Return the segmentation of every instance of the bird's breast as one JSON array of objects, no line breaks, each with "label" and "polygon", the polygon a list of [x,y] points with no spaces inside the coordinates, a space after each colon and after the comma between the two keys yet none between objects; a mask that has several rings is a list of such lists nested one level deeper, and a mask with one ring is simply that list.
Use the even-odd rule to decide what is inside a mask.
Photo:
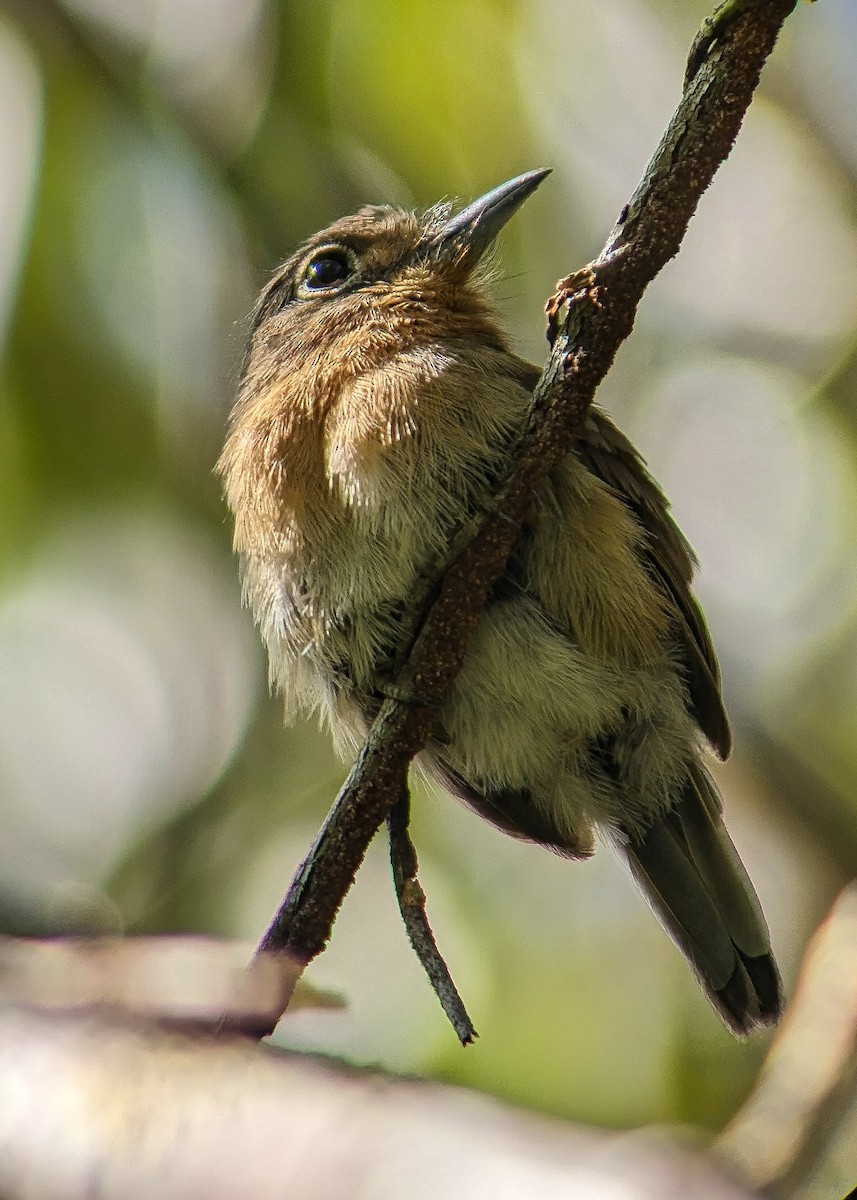
[{"label": "bird's breast", "polygon": [[[245,591],[282,677],[290,659],[346,672],[359,688],[372,685],[378,660],[388,659],[399,638],[401,615],[412,601],[416,582],[436,570],[454,531],[479,511],[488,511],[512,447],[526,419],[531,399],[515,361],[501,345],[475,345],[447,339],[400,350],[388,358],[376,357],[342,375],[336,388],[327,373],[293,370],[246,394],[221,462],[236,519],[235,542],[244,563]],[[658,593],[641,562],[639,526],[620,500],[573,455],[538,490],[533,523],[516,556],[512,569],[560,630],[597,661],[643,666],[663,658],[667,622]]]}]

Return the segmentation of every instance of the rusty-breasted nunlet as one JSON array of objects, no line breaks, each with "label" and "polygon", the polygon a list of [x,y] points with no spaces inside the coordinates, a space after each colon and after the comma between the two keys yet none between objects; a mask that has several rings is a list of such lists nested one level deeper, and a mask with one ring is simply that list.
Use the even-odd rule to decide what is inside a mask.
[{"label": "rusty-breasted nunlet", "polygon": [[[267,644],[272,678],[290,710],[318,709],[329,722],[339,751],[351,756],[366,733],[399,638],[401,609],[420,576],[474,509],[487,507],[527,412],[539,370],[514,354],[486,295],[481,261],[500,229],[548,173],[535,170],[500,186],[455,215],[442,203],[419,215],[389,207],[367,207],[312,236],[275,274],[258,301],[238,397],[219,467],[232,509],[247,598]],[[438,715],[436,735],[418,761],[444,788],[503,829],[576,859],[592,854],[594,826],[612,839],[727,1024],[740,1035],[780,1015],[780,985],[760,904],[721,819],[721,799],[701,759],[702,740],[725,758],[732,740],[721,697],[718,666],[702,614],[690,590],[694,556],[636,450],[596,406],[572,450],[537,491],[531,519],[468,647],[462,669]]]}]

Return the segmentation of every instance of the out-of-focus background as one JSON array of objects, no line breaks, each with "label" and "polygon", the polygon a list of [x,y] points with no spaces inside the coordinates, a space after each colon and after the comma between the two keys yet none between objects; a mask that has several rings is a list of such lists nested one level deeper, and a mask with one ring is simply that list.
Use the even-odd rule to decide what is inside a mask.
[{"label": "out-of-focus background", "polygon": [[[556,279],[596,253],[677,102],[685,51],[710,5],[692,0],[14,0],[0,1],[0,929],[12,933],[197,931],[251,940],[263,930],[344,775],[314,724],[284,730],[255,633],[242,609],[227,516],[213,475],[255,292],[278,261],[314,229],[368,201],[424,206],[446,196],[468,199],[524,169],[549,164],[555,172],[503,235],[497,298],[521,352],[540,362],[545,352],[542,306]],[[733,155],[702,204],[682,251],[646,296],[635,331],[598,396],[643,450],[702,560],[698,585],[720,653],[738,748],[718,772],[735,838],[761,894],[788,987],[808,936],[843,881],[857,874],[857,71],[857,9],[851,0],[826,0],[791,17]],[[504,837],[443,796],[417,791],[413,819],[431,921],[480,1033],[478,1044],[462,1052],[406,943],[379,838],[310,979],[347,997],[346,1012],[304,1012],[282,1023],[282,1042],[463,1083],[545,1111],[619,1128],[657,1121],[719,1128],[749,1089],[766,1041],[733,1042],[608,849],[577,865]],[[842,1142],[830,1157],[818,1196],[852,1186],[857,1149]]]}]

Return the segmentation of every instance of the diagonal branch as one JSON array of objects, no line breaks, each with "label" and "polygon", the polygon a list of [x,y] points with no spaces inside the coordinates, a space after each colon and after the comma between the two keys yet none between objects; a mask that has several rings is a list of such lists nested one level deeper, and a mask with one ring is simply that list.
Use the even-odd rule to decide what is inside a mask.
[{"label": "diagonal branch", "polygon": [[434,713],[461,667],[469,637],[478,624],[490,586],[502,572],[518,538],[535,487],[569,451],[599,385],[631,330],[644,289],[678,250],[698,202],[733,145],[767,59],[796,0],[730,0],[708,21],[694,44],[682,99],[634,194],[623,209],[597,260],[560,282],[548,305],[551,354],[534,394],[532,414],[492,511],[441,577],[438,593],[397,684],[397,694],[420,698],[411,702],[386,699],[359,757],[260,947],[308,961],[324,949],[338,910],[373,836],[404,792],[409,764],[430,737]]}]

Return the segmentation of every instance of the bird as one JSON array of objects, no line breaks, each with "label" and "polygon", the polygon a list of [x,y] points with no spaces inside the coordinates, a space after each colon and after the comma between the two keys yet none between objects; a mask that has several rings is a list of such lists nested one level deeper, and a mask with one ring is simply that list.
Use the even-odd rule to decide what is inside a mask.
[{"label": "bird", "polygon": [[[515,354],[491,299],[492,248],[501,229],[550,172],[542,168],[509,180],[458,211],[446,200],[418,213],[387,205],[367,206],[312,235],[277,269],[259,296],[218,470],[232,515],[245,597],[267,647],[272,685],[285,699],[286,716],[317,711],[344,759],[355,757],[381,704],[402,647],[403,615],[419,582],[474,513],[488,511],[527,419],[540,369]],[[601,408],[593,404],[570,451],[535,490],[529,515],[505,571],[493,587],[455,682],[436,712],[431,738],[415,764],[443,789],[508,834],[540,844],[572,860],[591,856],[597,833],[616,848],[727,1026],[739,1037],[779,1019],[783,992],[760,902],[724,824],[722,799],[704,760],[709,752],[725,760],[732,745],[718,662],[692,583],[697,560],[638,451]]]}]

